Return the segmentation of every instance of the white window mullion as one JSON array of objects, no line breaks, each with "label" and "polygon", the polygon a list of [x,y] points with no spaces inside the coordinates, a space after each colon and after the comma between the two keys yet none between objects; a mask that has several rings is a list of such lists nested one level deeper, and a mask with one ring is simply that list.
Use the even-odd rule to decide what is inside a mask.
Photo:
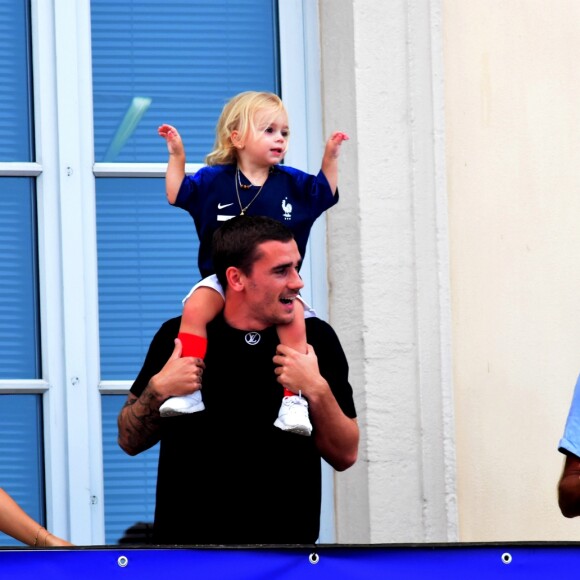
[{"label": "white window mullion", "polygon": [[29,162],[0,162],[0,177],[25,177],[29,176],[32,177],[40,175],[42,171],[42,167],[39,163]]},{"label": "white window mullion", "polygon": [[44,393],[48,391],[49,385],[47,381],[43,380],[30,380],[25,379],[21,380],[0,380],[0,394],[31,394]]},{"label": "white window mullion", "polygon": [[39,293],[42,372],[43,383],[45,387],[43,396],[44,442],[47,524],[54,533],[62,537],[70,537],[69,491],[67,474],[66,433],[63,427],[66,415],[64,383],[60,244],[57,167],[58,163],[56,117],[56,92],[54,68],[54,23],[52,2],[32,2],[31,20],[32,28],[33,87],[35,119],[36,163],[20,164],[21,175],[39,176],[36,183],[38,227]]},{"label": "white window mullion", "polygon": [[[167,163],[95,163],[93,167],[93,172],[96,177],[159,177],[164,178],[166,173]],[[192,174],[199,170],[204,165],[200,163],[187,163],[184,171],[188,174]]]},{"label": "white window mullion", "polygon": [[78,0],[77,7],[77,26],[81,32],[78,37],[79,63],[79,121],[81,129],[81,141],[80,145],[83,198],[84,263],[85,291],[86,340],[87,358],[86,364],[88,383],[87,399],[89,406],[89,438],[92,524],[91,535],[93,544],[101,545],[105,543],[103,454],[101,399],[99,390],[100,370],[99,297],[98,280],[96,197],[95,177],[93,173],[94,159],[93,88],[92,82],[91,0]]},{"label": "white window mullion", "polygon": [[87,109],[92,101],[87,77],[90,73],[90,6],[88,1],[60,0],[54,6],[55,28],[58,152],[57,183],[60,204],[63,318],[64,356],[64,382],[66,409],[67,451],[71,538],[74,543],[84,545],[102,543],[102,470],[100,466],[100,402],[97,389],[98,345],[95,352],[96,335],[94,326],[96,301],[96,266],[94,208],[94,184],[91,170],[92,162],[87,151],[92,149],[91,123],[87,119]]}]

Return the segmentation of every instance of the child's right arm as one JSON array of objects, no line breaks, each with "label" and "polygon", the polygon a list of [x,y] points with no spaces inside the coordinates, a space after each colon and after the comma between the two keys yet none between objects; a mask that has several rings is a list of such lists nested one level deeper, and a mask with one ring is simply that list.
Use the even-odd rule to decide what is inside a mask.
[{"label": "child's right arm", "polygon": [[158,134],[166,140],[169,156],[166,174],[166,195],[169,203],[173,205],[175,203],[180,187],[185,176],[185,164],[186,160],[184,146],[178,131],[172,125],[164,124],[158,128]]}]

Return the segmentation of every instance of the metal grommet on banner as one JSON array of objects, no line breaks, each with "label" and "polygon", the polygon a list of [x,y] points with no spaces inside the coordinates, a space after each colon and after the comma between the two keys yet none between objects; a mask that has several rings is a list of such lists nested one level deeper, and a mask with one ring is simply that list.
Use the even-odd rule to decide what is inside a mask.
[{"label": "metal grommet on banner", "polygon": [[309,560],[311,564],[317,564],[320,560],[319,556],[315,553],[311,553],[309,556]]},{"label": "metal grommet on banner", "polygon": [[123,556],[119,556],[118,561],[117,559],[118,566],[123,568],[127,566],[128,564],[128,559],[126,556],[122,555]]},{"label": "metal grommet on banner", "polygon": [[502,554],[501,559],[504,564],[509,564],[512,562],[512,558],[511,554],[506,552]]}]

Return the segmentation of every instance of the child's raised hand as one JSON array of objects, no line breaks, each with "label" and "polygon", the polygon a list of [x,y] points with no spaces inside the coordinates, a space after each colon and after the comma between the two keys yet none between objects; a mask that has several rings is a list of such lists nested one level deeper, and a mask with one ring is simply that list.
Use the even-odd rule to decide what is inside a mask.
[{"label": "child's raised hand", "polygon": [[337,131],[333,132],[326,145],[326,153],[330,156],[334,158],[338,157],[343,140],[344,141],[349,140],[349,136],[345,133]]},{"label": "child's raised hand", "polygon": [[158,129],[158,133],[161,137],[165,139],[170,154],[183,154],[183,144],[179,133],[176,128],[172,126],[167,124],[162,124]]}]

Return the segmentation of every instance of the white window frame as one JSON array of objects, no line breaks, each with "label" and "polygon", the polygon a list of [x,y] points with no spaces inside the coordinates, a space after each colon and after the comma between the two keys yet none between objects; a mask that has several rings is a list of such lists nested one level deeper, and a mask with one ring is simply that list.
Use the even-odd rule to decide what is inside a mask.
[{"label": "white window frame", "polygon": [[[127,394],[131,381],[100,381],[95,188],[95,178],[109,176],[164,177],[165,164],[126,164],[94,163],[90,0],[31,0],[34,105],[36,141],[36,162],[0,163],[0,176],[26,176],[37,179],[42,380],[0,381],[0,393],[41,393],[43,397],[47,525],[57,535],[70,538],[76,545],[102,545],[105,540],[103,466],[100,398],[102,394]],[[320,87],[318,17],[317,3],[306,0],[284,0],[279,2],[279,15],[282,95],[289,112],[293,133],[287,164],[316,174],[320,168],[323,143]],[[302,271],[306,284],[304,295],[324,319],[328,314],[325,239],[325,221],[323,216],[314,227]],[[334,542],[333,472],[325,463],[323,478],[323,508],[320,542]],[[192,173],[202,165],[188,164],[187,171]]]}]

